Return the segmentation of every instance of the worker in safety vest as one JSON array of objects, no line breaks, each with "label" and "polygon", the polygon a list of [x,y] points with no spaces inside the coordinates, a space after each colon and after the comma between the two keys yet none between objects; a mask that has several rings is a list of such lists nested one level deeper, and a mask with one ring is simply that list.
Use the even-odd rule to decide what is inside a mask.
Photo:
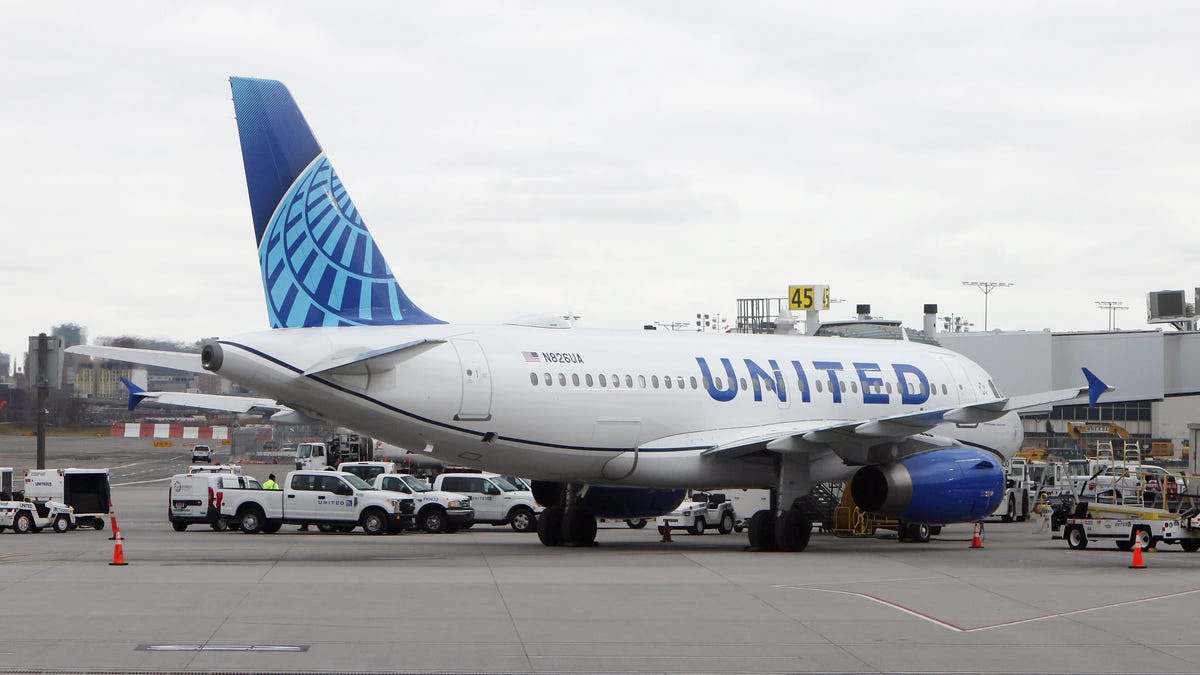
[{"label": "worker in safety vest", "polygon": [[262,485],[263,489],[274,490],[280,490],[281,488],[275,480],[275,476],[272,472],[268,478]]}]

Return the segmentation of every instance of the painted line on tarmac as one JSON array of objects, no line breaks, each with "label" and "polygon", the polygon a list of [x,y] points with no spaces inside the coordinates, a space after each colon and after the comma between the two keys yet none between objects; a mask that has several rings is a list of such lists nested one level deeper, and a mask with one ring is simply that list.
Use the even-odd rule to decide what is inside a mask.
[{"label": "painted line on tarmac", "polygon": [[963,627],[876,596],[858,592],[787,585],[780,585],[774,587],[792,590],[810,591],[854,596],[874,602],[926,621],[957,633],[972,633],[1014,626],[1120,607],[1200,593],[1200,588],[1119,602],[1110,603],[1074,610],[1060,612],[1004,622],[973,627]]},{"label": "painted line on tarmac", "polygon": [[146,484],[170,481],[172,477],[165,477],[163,478],[148,480],[117,483],[113,483],[111,487],[118,487],[136,485]]}]

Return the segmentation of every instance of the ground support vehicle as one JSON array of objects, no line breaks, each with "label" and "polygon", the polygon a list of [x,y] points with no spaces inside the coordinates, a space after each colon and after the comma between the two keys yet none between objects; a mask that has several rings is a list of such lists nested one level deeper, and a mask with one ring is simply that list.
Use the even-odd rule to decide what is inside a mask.
[{"label": "ground support vehicle", "polygon": [[69,469],[32,469],[24,472],[25,499],[35,502],[57,501],[73,508],[76,526],[91,526],[97,530],[103,530],[105,525],[104,518],[110,513],[111,503],[108,469]]},{"label": "ground support vehicle", "polygon": [[710,528],[716,528],[720,534],[731,534],[734,530],[736,515],[733,506],[724,493],[715,493],[697,492],[689,500],[684,502],[672,513],[658,517],[656,523],[660,533],[665,533],[666,529],[686,529],[689,534],[700,535]]},{"label": "ground support vehicle", "polygon": [[21,501],[24,497],[23,492],[14,490],[13,477],[13,467],[0,467],[0,501],[5,501],[12,500]]},{"label": "ground support vehicle", "polygon": [[213,531],[224,531],[230,528],[230,519],[223,517],[220,512],[220,502],[225,490],[238,489],[261,489],[259,482],[255,478],[229,473],[206,472],[173,475],[170,482],[168,500],[168,519],[175,531],[184,532],[189,525],[200,524],[208,525]]},{"label": "ground support vehicle", "polygon": [[475,523],[475,512],[469,496],[456,493],[433,490],[427,482],[409,474],[384,473],[376,475],[369,483],[377,489],[404,494],[412,498],[415,511],[414,518],[414,528],[419,528],[429,533],[454,532],[460,529],[470,528]]},{"label": "ground support vehicle", "polygon": [[1025,459],[1014,457],[1005,463],[1006,478],[1005,483],[1006,488],[1004,496],[996,510],[991,513],[989,518],[1000,518],[1002,522],[1024,521],[1028,518],[1032,504],[1031,491],[1031,485],[1028,478],[1027,463]]},{"label": "ground support vehicle", "polygon": [[537,532],[537,515],[543,509],[537,503],[531,491],[518,489],[498,474],[484,473],[443,473],[436,477],[433,484],[435,490],[458,493],[470,497],[475,514],[475,522],[497,525],[509,525],[517,532]]},{"label": "ground support vehicle", "polygon": [[412,526],[413,500],[402,495],[379,491],[352,474],[333,471],[292,471],[287,476],[280,490],[251,489],[247,488],[222,489],[217,499],[222,517],[236,519],[243,532],[250,534],[261,532],[274,533],[285,524],[314,525],[327,530],[348,531],[360,526],[369,534],[395,534]]},{"label": "ground support vehicle", "polygon": [[1112,540],[1120,550],[1131,550],[1136,541],[1144,550],[1155,546],[1160,542],[1178,543],[1188,551],[1200,550],[1200,521],[1194,513],[1183,517],[1168,510],[1129,505],[1099,504],[1080,501],[1073,514],[1063,522],[1062,537],[1071,549],[1084,549],[1091,542],[1101,540]]},{"label": "ground support vehicle", "polygon": [[191,463],[203,462],[212,463],[212,449],[207,445],[199,444],[193,446],[191,450]]},{"label": "ground support vehicle", "polygon": [[11,527],[15,533],[39,532],[46,527],[52,527],[55,532],[61,533],[75,528],[74,514],[68,505],[53,501],[39,502],[17,501],[1,501],[0,506],[0,532]]},{"label": "ground support vehicle", "polygon": [[295,465],[297,470],[319,470],[338,467],[341,463],[367,461],[374,459],[374,439],[345,430],[340,430],[325,442],[304,442],[296,444]]},{"label": "ground support vehicle", "polygon": [[211,465],[195,465],[189,466],[188,473],[196,474],[199,473],[207,473],[242,474],[242,466],[237,464],[215,464]]}]

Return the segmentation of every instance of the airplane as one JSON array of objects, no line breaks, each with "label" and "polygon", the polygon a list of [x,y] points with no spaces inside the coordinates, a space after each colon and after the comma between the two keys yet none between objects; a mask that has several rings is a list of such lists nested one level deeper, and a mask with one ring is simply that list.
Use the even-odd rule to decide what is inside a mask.
[{"label": "airplane", "polygon": [[[534,479],[535,494],[545,510],[538,519],[538,537],[546,546],[594,544],[597,519],[659,516],[676,508],[689,488],[769,488],[773,507],[753,514],[748,535],[752,548],[804,551],[814,523],[798,503],[818,483],[849,480],[853,499],[863,510],[902,520],[904,528],[980,520],[995,510],[1004,493],[1003,463],[1023,440],[1017,410],[1088,396],[1090,406],[1110,388],[1085,368],[1086,386],[1023,396],[1003,396],[986,370],[961,354],[917,341],[578,328],[558,317],[522,317],[501,325],[450,324],[422,310],[404,292],[288,89],[279,80],[230,78],[270,329],[204,341],[200,355],[97,346],[73,346],[69,352],[219,375],[274,398],[229,404],[246,410],[277,406],[281,416],[332,421],[440,460]],[[183,404],[188,397],[158,395],[159,400]],[[202,403],[217,408],[222,402],[211,396]]]}]

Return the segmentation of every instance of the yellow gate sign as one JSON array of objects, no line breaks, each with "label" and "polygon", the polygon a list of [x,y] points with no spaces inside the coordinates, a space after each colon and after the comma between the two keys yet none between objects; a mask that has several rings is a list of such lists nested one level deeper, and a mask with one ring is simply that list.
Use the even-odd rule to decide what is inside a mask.
[{"label": "yellow gate sign", "polygon": [[174,443],[169,440],[155,440],[152,445],[157,448],[166,448],[173,447]]},{"label": "yellow gate sign", "polygon": [[828,285],[790,285],[788,291],[789,309],[795,311],[830,310],[830,293]]}]

